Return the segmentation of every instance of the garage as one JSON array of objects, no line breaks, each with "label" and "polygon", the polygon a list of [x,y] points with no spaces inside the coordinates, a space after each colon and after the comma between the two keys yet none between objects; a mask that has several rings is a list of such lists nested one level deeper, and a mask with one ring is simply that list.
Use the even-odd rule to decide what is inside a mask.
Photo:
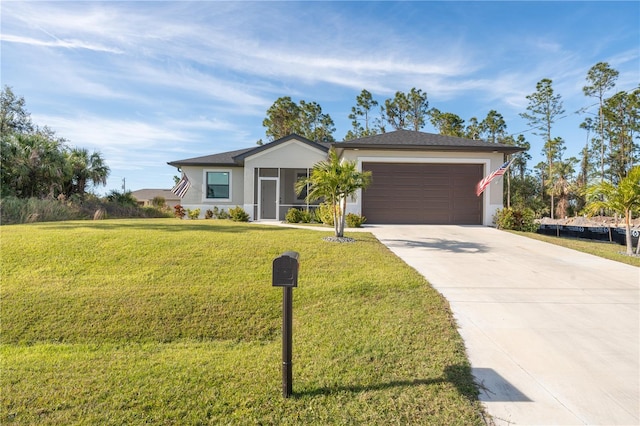
[{"label": "garage", "polygon": [[364,162],[362,168],[372,172],[372,183],[362,194],[362,213],[370,224],[440,224],[479,225],[483,224],[482,209],[482,197],[477,197],[475,193],[476,184],[483,178],[483,164],[477,164]]}]

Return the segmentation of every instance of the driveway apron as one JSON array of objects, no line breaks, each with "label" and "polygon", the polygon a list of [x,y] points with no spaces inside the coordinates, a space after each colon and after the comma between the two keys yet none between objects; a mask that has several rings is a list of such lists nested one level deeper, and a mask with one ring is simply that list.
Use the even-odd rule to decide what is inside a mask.
[{"label": "driveway apron", "polygon": [[640,425],[640,268],[634,267],[487,227],[408,225],[366,226],[383,244],[420,273],[448,300],[465,343],[475,378],[481,390],[480,398],[497,425]]}]

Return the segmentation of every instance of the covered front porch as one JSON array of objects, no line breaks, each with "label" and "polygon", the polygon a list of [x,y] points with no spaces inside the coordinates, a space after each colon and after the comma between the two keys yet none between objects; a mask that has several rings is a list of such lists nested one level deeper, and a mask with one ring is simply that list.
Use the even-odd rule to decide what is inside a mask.
[{"label": "covered front porch", "polygon": [[258,167],[253,170],[253,194],[251,203],[245,204],[245,210],[251,214],[252,220],[267,220],[281,221],[285,220],[286,214],[292,207],[302,210],[314,210],[320,202],[309,203],[306,201],[307,189],[303,190],[299,195],[295,190],[295,184],[300,180],[307,178],[310,172],[310,168],[272,168]]}]

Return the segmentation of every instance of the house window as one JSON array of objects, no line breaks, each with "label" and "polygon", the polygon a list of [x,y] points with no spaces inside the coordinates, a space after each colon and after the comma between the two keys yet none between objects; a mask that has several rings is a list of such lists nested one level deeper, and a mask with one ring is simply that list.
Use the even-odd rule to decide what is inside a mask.
[{"label": "house window", "polygon": [[230,172],[226,171],[217,171],[215,172],[206,172],[206,199],[230,199]]}]

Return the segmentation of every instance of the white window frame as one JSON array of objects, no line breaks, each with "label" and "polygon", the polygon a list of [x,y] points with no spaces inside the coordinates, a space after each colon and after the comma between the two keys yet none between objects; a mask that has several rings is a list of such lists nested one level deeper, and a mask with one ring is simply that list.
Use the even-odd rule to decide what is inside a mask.
[{"label": "white window frame", "polygon": [[[202,185],[203,202],[215,203],[216,202],[231,202],[233,197],[233,174],[231,169],[204,169],[203,172],[203,187]],[[228,182],[229,190],[229,198],[207,198],[207,191],[208,187],[207,174],[210,173],[228,173],[229,179],[229,184]]]}]

